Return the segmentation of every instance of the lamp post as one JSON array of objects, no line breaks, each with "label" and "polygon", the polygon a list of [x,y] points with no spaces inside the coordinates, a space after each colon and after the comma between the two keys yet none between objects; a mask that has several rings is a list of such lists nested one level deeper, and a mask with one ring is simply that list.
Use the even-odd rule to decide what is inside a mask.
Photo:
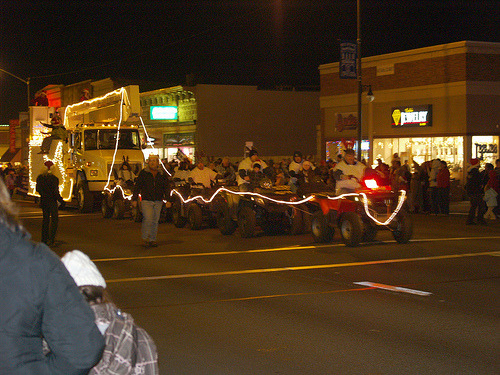
[{"label": "lamp post", "polygon": [[[358,105],[358,111],[357,142],[358,146],[357,151],[357,157],[360,162],[362,159],[362,98],[362,93],[365,89],[368,90],[367,95],[368,100],[370,103],[374,100],[374,96],[370,85],[362,85],[362,65],[361,58],[362,60],[361,47],[361,15],[360,0],[357,0],[357,69],[358,91],[357,95]],[[371,142],[369,147],[372,147]]]},{"label": "lamp post", "polygon": [[30,80],[29,76],[26,80],[19,77],[5,70],[0,68],[0,71],[5,73],[13,77],[26,84],[27,86],[27,105],[29,108],[30,102]]},{"label": "lamp post", "polygon": [[358,105],[358,112],[357,116],[358,120],[357,133],[357,158],[360,162],[362,153],[361,151],[362,135],[362,121],[361,114],[362,116],[361,105],[362,105],[361,100],[363,88],[362,81],[362,77],[361,50],[361,17],[360,0],[357,0],[357,69],[358,91],[357,95]]}]

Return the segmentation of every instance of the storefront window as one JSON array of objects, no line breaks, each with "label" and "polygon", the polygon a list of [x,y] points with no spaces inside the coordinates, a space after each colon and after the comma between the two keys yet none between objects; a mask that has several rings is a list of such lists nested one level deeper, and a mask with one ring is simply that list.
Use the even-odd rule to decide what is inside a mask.
[{"label": "storefront window", "polygon": [[485,163],[490,163],[495,165],[495,161],[499,158],[499,153],[498,149],[499,143],[499,136],[472,136],[472,158],[478,158]]},{"label": "storefront window", "polygon": [[[353,140],[346,140],[342,141],[332,141],[326,142],[326,160],[331,160],[335,161],[338,155],[342,155],[345,148],[347,147],[352,148],[357,152],[357,141]],[[369,140],[362,140],[362,159],[368,160],[369,156]]]},{"label": "storefront window", "polygon": [[169,160],[168,161],[176,160],[180,160],[183,158],[183,154],[191,160],[194,161],[194,156],[195,148],[193,147],[169,147],[164,149],[165,151],[165,158]]},{"label": "storefront window", "polygon": [[438,158],[448,163],[452,178],[460,179],[462,172],[464,159],[463,148],[464,137],[427,137],[423,138],[396,138],[374,139],[374,160],[379,158],[389,165],[394,153],[398,153],[402,162],[408,161],[408,163],[414,161],[420,164]]}]

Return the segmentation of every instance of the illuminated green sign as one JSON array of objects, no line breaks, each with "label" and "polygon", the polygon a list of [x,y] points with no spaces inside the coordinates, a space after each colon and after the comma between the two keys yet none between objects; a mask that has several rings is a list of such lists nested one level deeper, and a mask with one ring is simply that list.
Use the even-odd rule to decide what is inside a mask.
[{"label": "illuminated green sign", "polygon": [[178,116],[178,111],[176,106],[151,106],[150,109],[150,119],[153,120],[177,120]]}]

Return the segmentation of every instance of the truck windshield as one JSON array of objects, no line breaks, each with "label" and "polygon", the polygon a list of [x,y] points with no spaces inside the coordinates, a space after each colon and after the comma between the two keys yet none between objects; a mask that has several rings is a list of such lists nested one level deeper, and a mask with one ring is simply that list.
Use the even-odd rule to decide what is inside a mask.
[{"label": "truck windshield", "polygon": [[[103,150],[110,149],[115,149],[116,145],[117,131],[116,129],[94,129],[90,130],[85,130],[85,150],[94,150],[99,149]],[[118,149],[140,149],[140,140],[138,131],[134,129],[122,129],[119,133],[119,140]]]}]

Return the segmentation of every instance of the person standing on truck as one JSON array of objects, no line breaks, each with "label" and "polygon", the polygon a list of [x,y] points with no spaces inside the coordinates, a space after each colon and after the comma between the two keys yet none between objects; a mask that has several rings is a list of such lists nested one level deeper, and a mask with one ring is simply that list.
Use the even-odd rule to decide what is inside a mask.
[{"label": "person standing on truck", "polygon": [[50,133],[45,133],[50,135],[44,138],[42,142],[40,154],[47,154],[49,153],[53,138],[54,139],[60,139],[66,141],[67,139],[67,129],[63,126],[62,121],[57,111],[56,111],[53,116],[51,120],[51,124],[41,123],[44,126],[52,129]]},{"label": "person standing on truck", "polygon": [[[132,206],[136,207],[139,194],[141,195],[141,209],[143,216],[142,227],[141,232],[145,247],[158,247],[157,240],[158,223],[163,205],[165,200],[169,197],[170,189],[168,177],[159,167],[159,156],[151,154],[147,160],[147,166],[139,174],[137,178],[132,201]],[[171,202],[166,202],[168,208]]]},{"label": "person standing on truck", "polygon": [[47,170],[38,176],[36,182],[36,190],[40,195],[40,204],[43,213],[42,230],[42,236],[41,241],[49,246],[54,245],[58,226],[58,206],[64,207],[65,203],[59,192],[59,179],[51,173],[51,168],[54,164],[49,160],[44,163]]}]

